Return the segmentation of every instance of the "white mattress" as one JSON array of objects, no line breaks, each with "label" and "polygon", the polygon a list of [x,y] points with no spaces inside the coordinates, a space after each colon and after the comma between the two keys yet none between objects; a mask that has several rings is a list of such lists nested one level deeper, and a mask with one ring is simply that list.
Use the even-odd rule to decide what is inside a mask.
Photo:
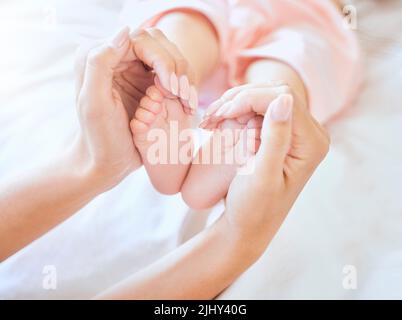
[{"label": "white mattress", "polygon": [[[395,0],[373,2],[358,1],[358,29],[366,56],[367,82],[355,106],[328,126],[333,142],[329,156],[310,182],[266,254],[222,295],[223,299],[334,298],[402,298],[402,202],[400,198],[402,179],[402,151],[400,139],[402,135],[402,33],[402,2]],[[0,265],[0,299],[18,298],[50,299],[69,298],[89,298],[175,248],[204,224],[207,213],[190,213],[179,197],[164,197],[152,190],[143,170],[133,174],[115,189],[101,196],[66,222]],[[77,126],[74,107],[73,64],[75,48],[85,40],[110,35],[117,27],[121,0],[63,0],[19,1],[5,0],[0,5],[0,68],[0,172],[2,179],[47,161],[61,151]],[[342,287],[344,265],[353,265],[357,272],[357,290],[347,290]],[[57,269],[57,290],[45,290],[42,286],[44,267],[51,265]]]}]

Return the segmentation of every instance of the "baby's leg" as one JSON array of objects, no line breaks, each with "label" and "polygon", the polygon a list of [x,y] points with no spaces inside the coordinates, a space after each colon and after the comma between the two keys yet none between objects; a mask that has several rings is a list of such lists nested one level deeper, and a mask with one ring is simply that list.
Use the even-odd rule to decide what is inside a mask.
[{"label": "baby's leg", "polygon": [[260,134],[262,123],[262,117],[256,116],[252,118],[249,117],[238,120],[227,120],[223,122],[219,130],[215,131],[213,135],[207,143],[201,148],[192,164],[188,175],[182,189],[182,195],[184,200],[191,208],[199,210],[210,208],[226,196],[230,185],[239,168],[243,166],[252,155],[254,155],[260,144]]},{"label": "baby's leg", "polygon": [[154,86],[147,89],[147,94],[141,101],[131,125],[134,137],[134,141],[137,148],[140,153],[145,167],[152,183],[157,190],[162,193],[171,195],[180,192],[184,180],[187,174],[193,155],[193,139],[191,129],[193,118],[189,112],[184,111],[185,107],[182,104],[179,98],[166,98],[163,93]]}]

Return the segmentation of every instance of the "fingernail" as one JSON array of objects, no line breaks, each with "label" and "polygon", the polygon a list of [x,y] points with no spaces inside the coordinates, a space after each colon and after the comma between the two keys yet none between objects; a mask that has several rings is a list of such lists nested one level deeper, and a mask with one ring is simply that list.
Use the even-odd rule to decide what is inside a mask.
[{"label": "fingernail", "polygon": [[269,110],[269,115],[271,120],[275,122],[285,122],[289,120],[292,112],[293,104],[293,98],[291,95],[285,94],[287,95],[282,95],[280,96],[272,102],[270,107]]},{"label": "fingernail", "polygon": [[190,96],[190,88],[189,81],[187,77],[188,76],[181,76],[180,79],[180,95],[182,99],[188,100]]},{"label": "fingernail", "polygon": [[177,75],[174,73],[172,73],[170,77],[170,83],[171,93],[176,96],[178,96],[179,92],[179,81]]},{"label": "fingernail", "polygon": [[[154,81],[157,88],[161,91],[164,96],[169,98],[173,98],[175,97],[170,91],[170,80],[168,80],[168,83],[167,83],[159,78],[159,76],[156,76]],[[168,77],[164,77],[165,80]]]},{"label": "fingernail", "polygon": [[189,104],[190,106],[194,111],[197,110],[198,106],[198,96],[196,88],[193,86],[192,85],[190,91]]},{"label": "fingernail", "polygon": [[112,42],[113,46],[117,49],[121,48],[125,44],[128,39],[129,29],[130,28],[126,26],[117,33],[112,40]]}]

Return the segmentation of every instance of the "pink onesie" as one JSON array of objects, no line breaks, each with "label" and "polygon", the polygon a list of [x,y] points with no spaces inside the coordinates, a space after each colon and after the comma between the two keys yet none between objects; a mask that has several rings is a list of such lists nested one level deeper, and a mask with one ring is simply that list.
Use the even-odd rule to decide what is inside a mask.
[{"label": "pink onesie", "polygon": [[121,18],[122,23],[137,27],[147,27],[155,25],[162,16],[174,11],[187,10],[194,10],[206,16],[217,30],[220,42],[222,66],[201,91],[200,104],[206,106],[229,88],[243,83],[243,75],[249,59],[260,58],[275,59],[286,63],[299,73],[308,91],[310,109],[313,115],[321,122],[325,122],[350,103],[355,96],[360,83],[359,47],[353,33],[345,27],[341,16],[333,4],[328,0],[131,0],[125,3]]}]

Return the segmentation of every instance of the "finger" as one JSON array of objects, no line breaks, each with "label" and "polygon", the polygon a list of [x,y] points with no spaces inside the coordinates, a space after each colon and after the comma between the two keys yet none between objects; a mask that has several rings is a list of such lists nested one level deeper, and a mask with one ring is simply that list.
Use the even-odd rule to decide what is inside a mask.
[{"label": "finger", "polygon": [[[213,130],[219,127],[222,121],[225,121],[225,119],[221,119],[220,121],[216,122],[211,122],[207,119],[204,119],[199,125],[200,128],[207,130]],[[246,125],[250,120],[256,117],[255,114],[256,113],[251,112],[250,113],[242,115],[239,117],[235,119],[238,123]]]},{"label": "finger", "polygon": [[[221,107],[219,115],[217,111],[216,115],[225,118],[235,118],[240,116],[245,113],[253,112],[263,116],[266,112],[268,107],[279,95],[284,94],[289,94],[288,86],[282,86],[280,87],[276,87],[254,88],[245,90],[240,93],[231,101]],[[226,107],[227,104],[230,107]]]},{"label": "finger", "polygon": [[281,95],[270,104],[269,109],[264,119],[263,126],[261,133],[261,143],[260,148],[257,154],[256,163],[256,170],[259,170],[259,175],[269,175],[271,178],[279,175],[283,176],[284,162],[290,148],[292,135],[292,126],[291,122],[293,106],[293,97],[290,95]]},{"label": "finger", "polygon": [[166,49],[162,44],[157,41],[145,30],[140,30],[130,35],[134,53],[144,64],[154,69],[158,77],[163,88],[172,94],[171,81],[171,77],[176,71],[176,65],[174,57]]},{"label": "finger", "polygon": [[[181,101],[185,108],[188,109],[189,109],[189,114],[194,115],[196,112],[198,108],[199,101],[198,97],[198,93],[196,87],[192,85],[190,85],[188,90],[188,99],[182,98],[186,96],[187,95],[181,95]],[[182,90],[180,87],[180,92],[182,92]]]},{"label": "finger", "polygon": [[198,126],[199,128],[207,130],[210,130],[208,129],[207,129],[208,123],[208,119],[205,119],[201,121]]},{"label": "finger", "polygon": [[311,118],[315,126],[321,133],[327,141],[328,144],[330,144],[331,139],[329,134],[327,130],[311,115]]},{"label": "finger", "polygon": [[[187,114],[195,114],[195,112],[198,106],[194,104],[195,99],[191,99],[192,101],[190,106],[190,99],[192,92],[192,86],[190,86],[190,83],[187,76],[186,75],[182,75],[179,79],[179,97],[184,110]],[[195,90],[195,94],[197,94]],[[198,97],[197,100],[198,102]]]},{"label": "finger", "polygon": [[132,86],[137,88],[144,94],[143,90],[150,87],[154,82],[155,75],[151,72],[146,71],[145,67],[141,62],[137,60],[130,63],[131,64],[125,71],[120,73],[122,77],[126,82]]},{"label": "finger", "polygon": [[247,127],[251,129],[252,128],[256,129],[258,128],[262,128],[263,123],[263,119],[265,119],[261,116],[255,116],[247,122]]},{"label": "finger", "polygon": [[289,93],[288,86],[283,86],[281,87],[262,87],[260,88],[256,87],[243,90],[232,99],[223,104],[208,120],[208,128],[215,128],[214,124],[219,122],[223,119],[227,119],[240,117],[245,114],[250,113],[264,115],[270,103],[276,99],[280,95]]},{"label": "finger", "polygon": [[182,103],[183,105],[183,109],[185,113],[189,115],[193,115],[195,114],[193,110],[191,108],[187,107]]},{"label": "finger", "polygon": [[266,84],[250,84],[234,88],[228,91],[226,96],[216,102],[215,104],[211,105],[211,109],[209,115],[203,125],[210,128],[216,127],[215,123],[219,122],[223,119],[240,117],[244,114],[251,112],[259,114],[264,114],[267,108],[272,101],[281,94],[286,94],[290,93],[289,87],[280,81],[276,81]]},{"label": "finger", "polygon": [[173,59],[174,63],[174,68],[173,72],[169,75],[169,89],[172,94],[179,97],[179,76],[186,73],[184,69],[187,68],[185,59],[184,59],[179,51],[176,46],[171,43],[159,29],[153,28],[145,29],[156,41],[158,43],[170,54]]},{"label": "finger", "polygon": [[222,105],[231,100],[240,92],[244,89],[252,86],[250,85],[242,85],[244,86],[239,86],[232,88],[228,90],[217,100],[210,105],[207,109],[205,113],[206,118],[207,117],[212,116]]},{"label": "finger", "polygon": [[85,75],[85,71],[87,62],[87,58],[90,51],[94,48],[99,46],[100,42],[98,41],[96,42],[92,42],[89,44],[84,45],[79,47],[76,52],[75,55],[74,74],[75,72],[75,84],[76,100],[78,100],[78,98],[82,89],[83,84]]},{"label": "finger", "polygon": [[199,125],[199,127],[205,130],[213,131],[214,130],[220,127],[221,123],[226,120],[225,119],[221,119],[221,120],[216,122],[212,122],[208,119],[204,119]]},{"label": "finger", "polygon": [[[115,73],[114,79],[114,83],[117,83],[121,92],[123,100],[127,100],[127,98],[136,100],[138,102],[134,104],[128,104],[124,103],[125,106],[129,106],[133,107],[138,105],[138,103],[141,99],[146,93],[146,89],[154,84],[154,75],[151,73],[145,73],[142,64],[134,62],[132,66],[128,68],[125,72],[119,73]],[[142,73],[138,74],[141,70],[138,69],[142,68]]]},{"label": "finger", "polygon": [[261,140],[257,139],[253,140],[255,141],[250,141],[248,142],[248,146],[250,146],[248,150],[251,154],[255,154],[257,153],[259,149],[261,144]]},{"label": "finger", "polygon": [[235,87],[228,90],[222,95],[222,97],[213,103],[211,105],[207,110],[205,114],[207,117],[212,115],[217,112],[222,105],[232,100],[235,96],[243,91],[243,90],[255,88],[266,88],[284,86],[287,84],[282,81],[270,81],[270,82],[262,84],[248,84]]},{"label": "finger", "polygon": [[187,76],[190,85],[195,85],[194,77],[194,73],[190,67],[188,63],[177,46],[169,40],[167,38],[161,30],[154,28],[149,28],[151,29],[146,29],[149,34],[158,42],[170,53],[174,60],[175,64],[175,74],[179,80],[181,76]]},{"label": "finger", "polygon": [[172,94],[169,90],[165,89],[163,84],[161,82],[158,75],[156,75],[154,79],[155,84],[156,88],[160,91],[165,98],[171,99],[175,99],[176,97],[176,96]]},{"label": "finger", "polygon": [[114,81],[114,88],[117,92],[124,105],[128,115],[129,119],[133,118],[136,109],[128,106],[136,106],[138,105],[141,98],[137,97],[134,96],[131,92],[129,93],[122,87],[116,79]]},{"label": "finger", "polygon": [[255,132],[254,136],[256,140],[262,140],[260,139],[261,137],[262,128],[253,128],[248,130],[254,130],[254,134]]},{"label": "finger", "polygon": [[256,116],[254,113],[247,113],[249,114],[245,114],[235,119],[241,124],[246,124],[251,120],[257,117]]},{"label": "finger", "polygon": [[232,119],[224,121],[220,124],[219,129],[222,130],[229,129],[234,130],[238,130],[239,128],[239,123],[236,121]]},{"label": "finger", "polygon": [[247,129],[247,147],[249,152],[253,154],[256,154],[258,150],[261,143],[260,137],[261,135],[261,128],[253,128],[251,129]]},{"label": "finger", "polygon": [[144,93],[137,89],[137,87],[128,82],[122,75],[121,75],[114,77],[114,83],[116,83],[119,87],[120,91],[124,92],[124,95],[129,96],[129,97],[138,101],[143,97]]},{"label": "finger", "polygon": [[189,105],[192,110],[192,112],[194,115],[197,109],[198,109],[199,103],[198,93],[196,88],[195,86],[191,86],[190,91],[190,96],[188,102]]},{"label": "finger", "polygon": [[[96,97],[102,99],[106,94],[109,98],[112,91],[113,80],[115,69],[119,64],[129,48],[128,34],[130,29],[126,27],[119,32],[109,43],[104,44],[89,51],[87,59],[83,84],[83,89],[89,92],[97,93]],[[96,96],[93,94],[89,96]]]},{"label": "finger", "polygon": [[293,141],[290,156],[298,159],[305,160],[305,166],[304,171],[308,176],[324,158],[329,150],[330,141],[329,136],[325,130],[311,115],[309,111],[298,103],[295,103],[293,113]]},{"label": "finger", "polygon": [[[241,110],[242,110],[241,114],[239,111],[237,118],[241,118],[246,114],[250,114],[250,113],[254,114],[253,109],[248,105],[250,99],[251,101],[253,93],[252,89],[243,88],[239,92],[238,90],[232,91],[232,94],[228,95],[220,100],[221,105],[219,107],[215,112],[207,117],[206,122],[206,126],[209,128],[214,128],[221,121],[225,119],[231,118],[235,118],[237,117],[225,117],[229,110],[233,109],[237,104],[242,106]],[[248,88],[252,88],[250,85]]]},{"label": "finger", "polygon": [[177,46],[166,38],[163,32],[155,28],[147,29],[148,33],[168,51],[174,59],[175,65],[175,72],[170,75],[170,86],[172,94],[180,97],[185,108],[189,108],[195,111],[198,107],[198,96],[195,87],[195,75],[193,71]]}]

